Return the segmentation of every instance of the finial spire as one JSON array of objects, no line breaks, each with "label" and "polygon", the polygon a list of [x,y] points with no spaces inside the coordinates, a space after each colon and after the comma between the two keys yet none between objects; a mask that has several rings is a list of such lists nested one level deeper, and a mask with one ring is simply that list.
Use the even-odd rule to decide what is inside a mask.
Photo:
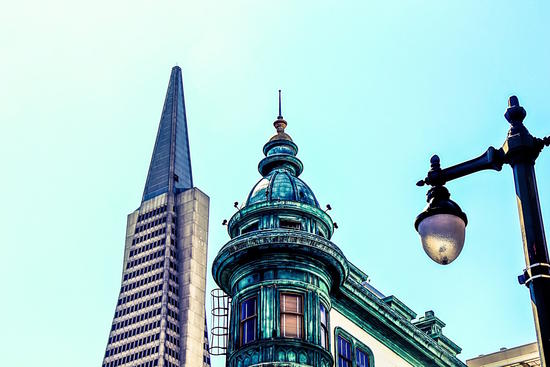
[{"label": "finial spire", "polygon": [[279,96],[279,110],[278,117],[276,118],[280,119],[283,119],[282,112],[282,98],[281,91],[279,88],[278,92]]},{"label": "finial spire", "polygon": [[281,108],[282,102],[281,104],[282,99],[281,95],[281,91],[279,88],[279,114],[276,121],[273,123],[276,129],[278,134],[283,133],[284,133],[284,129],[286,128],[287,124],[282,115],[282,106]]}]

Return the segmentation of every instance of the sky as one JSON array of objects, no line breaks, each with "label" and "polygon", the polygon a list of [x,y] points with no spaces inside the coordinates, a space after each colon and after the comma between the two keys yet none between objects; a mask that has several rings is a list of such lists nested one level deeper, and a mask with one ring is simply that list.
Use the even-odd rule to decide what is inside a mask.
[{"label": "sky", "polygon": [[[139,206],[171,68],[177,63],[183,70],[194,184],[210,196],[209,264],[229,237],[220,222],[234,214],[233,201],[242,202],[260,176],[257,170],[265,141],[275,132],[272,123],[277,114],[277,89],[283,89],[283,113],[305,168],[301,177],[312,188],[322,206],[330,202],[332,217],[339,227],[332,239],[352,262],[370,276],[371,284],[387,295],[393,294],[420,315],[430,309],[447,324],[443,333],[463,348],[462,360],[536,340],[528,290],[516,281],[525,265],[511,168],[478,173],[447,184],[452,196],[469,217],[465,247],[459,258],[447,267],[433,263],[423,251],[412,222],[425,205],[426,189],[414,186],[427,172],[431,155],[438,153],[443,167],[476,157],[492,146],[501,147],[509,127],[503,116],[509,95],[516,94],[527,111],[526,126],[536,137],[550,135],[550,54],[549,3],[543,1],[477,0],[421,1],[185,1],[33,1],[3,2],[0,16],[0,154],[3,174],[0,183],[4,209],[0,211],[1,315],[0,352],[5,366],[100,366],[119,291],[127,214]],[[536,166],[543,216],[550,222],[550,152],[542,152]],[[214,359],[214,367],[224,365],[220,357]],[[210,276],[208,288],[216,287]]]}]

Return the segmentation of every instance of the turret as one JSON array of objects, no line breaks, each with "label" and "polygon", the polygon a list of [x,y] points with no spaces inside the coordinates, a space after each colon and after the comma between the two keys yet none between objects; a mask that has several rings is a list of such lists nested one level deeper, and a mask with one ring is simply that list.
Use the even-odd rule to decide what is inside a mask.
[{"label": "turret", "polygon": [[334,230],[333,222],[329,215],[319,207],[318,201],[309,186],[299,178],[303,170],[303,164],[296,156],[299,148],[285,131],[287,124],[280,112],[274,123],[276,134],[263,146],[264,157],[257,166],[262,177],[252,188],[242,208],[228,221],[228,232],[231,239],[219,252],[213,263],[213,275],[216,282],[232,299],[229,342],[226,365],[230,367],[259,366],[266,362],[270,366],[287,366],[290,361],[296,366],[328,367],[334,364],[328,345],[328,314],[332,306],[330,294],[331,290],[342,285],[348,273],[348,263],[339,248],[330,241]]}]

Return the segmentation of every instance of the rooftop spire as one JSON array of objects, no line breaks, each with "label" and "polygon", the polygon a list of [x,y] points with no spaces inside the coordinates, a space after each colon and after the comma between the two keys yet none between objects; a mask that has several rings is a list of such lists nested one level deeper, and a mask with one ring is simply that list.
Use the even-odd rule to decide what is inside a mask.
[{"label": "rooftop spire", "polygon": [[[284,119],[282,115],[282,106],[281,108],[282,102],[281,104],[282,99],[281,95],[281,91],[280,89],[278,90],[279,94],[279,113],[277,119],[273,124],[277,131],[278,135],[284,134],[285,135],[284,131],[287,126],[287,122]],[[290,138],[289,135],[288,138]]]},{"label": "rooftop spire", "polygon": [[281,104],[282,106],[281,99],[281,91],[279,88],[278,92],[279,96],[279,113],[277,118],[279,119],[283,119],[282,112]]},{"label": "rooftop spire", "polygon": [[156,196],[170,192],[175,193],[193,187],[190,155],[184,97],[182,74],[180,66],[173,66],[158,129],[157,135],[144,190],[142,201],[148,200]]}]

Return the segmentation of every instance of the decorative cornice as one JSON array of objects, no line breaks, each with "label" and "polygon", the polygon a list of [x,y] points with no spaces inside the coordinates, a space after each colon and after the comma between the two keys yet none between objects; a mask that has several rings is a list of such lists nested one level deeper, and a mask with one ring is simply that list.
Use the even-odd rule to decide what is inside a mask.
[{"label": "decorative cornice", "polygon": [[[440,345],[433,339],[416,327],[402,315],[394,310],[381,299],[350,277],[349,276],[341,288],[341,297],[350,299],[356,305],[361,307],[363,311],[370,314],[394,331],[396,335],[400,337],[405,344],[410,344],[416,353],[420,352],[436,362],[438,366],[442,366],[465,367],[465,364]],[[380,335],[372,335],[379,338],[381,342],[387,344],[392,343],[387,339],[380,338]],[[409,357],[401,353],[403,358]],[[394,336],[390,339],[397,339]],[[400,350],[395,350],[399,354]]]},{"label": "decorative cornice", "polygon": [[287,170],[297,177],[302,173],[303,169],[303,163],[299,159],[294,156],[286,154],[274,154],[264,158],[260,161],[258,165],[258,169],[261,175],[265,177],[273,170],[278,167],[287,168]]},{"label": "decorative cornice", "polygon": [[[266,201],[244,207],[233,215],[230,219],[227,226],[228,232],[232,238],[233,228],[241,222],[259,214],[274,210],[279,211],[283,210],[294,211],[299,214],[306,213],[318,219],[327,225],[329,232],[329,238],[333,235],[334,227],[331,217],[324,211],[312,205],[294,201],[281,200],[279,201]],[[318,237],[315,234],[310,236]],[[328,241],[335,247],[337,246]],[[236,240],[238,236],[233,239]]]},{"label": "decorative cornice", "polygon": [[[297,339],[281,338],[259,339],[244,346],[227,356],[228,365],[232,365],[234,359],[241,355],[245,355],[248,353],[254,352],[260,349],[284,349],[300,351],[304,350],[315,353],[320,357],[327,361],[333,361],[333,357],[330,352],[316,344],[308,342],[304,340]],[[262,362],[252,366],[276,366],[280,367],[293,366],[300,367],[309,366],[308,364],[288,362],[281,362]]]},{"label": "decorative cornice", "polygon": [[403,303],[403,302],[393,295],[389,295],[391,296],[384,297],[382,300],[401,315],[405,317],[408,321],[410,321],[416,317],[416,313]]},{"label": "decorative cornice", "polygon": [[235,269],[240,266],[242,261],[251,262],[249,254],[252,249],[259,250],[259,254],[268,254],[274,251],[281,253],[286,251],[291,254],[301,254],[319,260],[326,265],[331,274],[335,284],[340,285],[344,282],[349,272],[348,262],[340,249],[330,241],[320,236],[303,231],[287,229],[270,229],[257,231],[236,237],[223,246],[214,260],[212,268],[212,273],[217,284],[228,292],[230,287],[229,280]]}]

